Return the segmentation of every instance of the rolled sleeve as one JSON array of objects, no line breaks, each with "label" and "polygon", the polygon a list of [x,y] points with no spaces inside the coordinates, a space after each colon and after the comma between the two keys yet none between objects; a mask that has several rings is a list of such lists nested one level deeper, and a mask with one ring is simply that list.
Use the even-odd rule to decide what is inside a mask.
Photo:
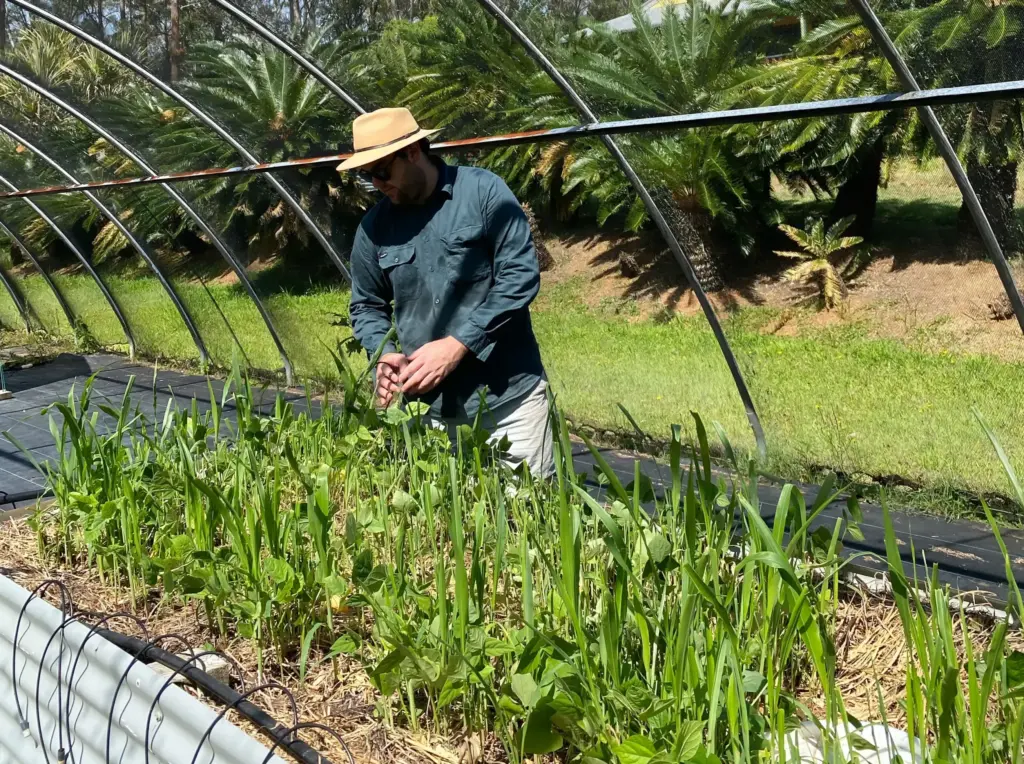
[{"label": "rolled sleeve", "polygon": [[[350,319],[354,335],[369,355],[375,353],[391,329],[393,313],[391,304],[393,296],[391,283],[379,266],[376,248],[361,224],[357,231],[353,245],[351,263],[352,289],[350,303]],[[383,352],[393,352],[396,348],[393,342],[389,342]]]},{"label": "rolled sleeve", "polygon": [[484,202],[485,233],[493,253],[493,283],[484,302],[460,325],[452,329],[451,334],[481,361],[486,361],[495,346],[495,334],[518,313],[527,308],[539,293],[540,271],[528,221],[524,212],[515,196],[505,183],[495,176]]}]

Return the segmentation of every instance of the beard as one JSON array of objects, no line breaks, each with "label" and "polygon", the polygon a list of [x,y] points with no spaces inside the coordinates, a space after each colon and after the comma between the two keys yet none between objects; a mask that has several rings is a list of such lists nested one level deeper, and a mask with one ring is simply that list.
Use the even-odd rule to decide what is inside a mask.
[{"label": "beard", "polygon": [[423,203],[427,181],[426,172],[418,166],[410,164],[406,169],[405,177],[401,186],[397,187],[397,204],[414,204]]}]

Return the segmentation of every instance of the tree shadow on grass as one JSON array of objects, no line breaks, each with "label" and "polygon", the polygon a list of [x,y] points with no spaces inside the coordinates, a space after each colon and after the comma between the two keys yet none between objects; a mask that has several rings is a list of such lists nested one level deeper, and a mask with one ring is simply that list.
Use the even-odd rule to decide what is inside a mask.
[{"label": "tree shadow on grass", "polygon": [[[614,289],[614,298],[623,302],[656,301],[663,306],[653,317],[654,322],[666,323],[679,313],[690,314],[700,312],[698,300],[683,270],[657,230],[646,230],[636,234],[627,234],[614,231],[592,230],[584,231],[567,229],[549,232],[557,236],[564,247],[596,251],[587,255],[587,264],[590,268],[589,280],[593,284],[621,279]],[[766,302],[756,288],[757,277],[764,274],[750,262],[741,260],[724,266],[727,287],[708,295],[717,313],[730,313],[749,305],[762,305]]]}]

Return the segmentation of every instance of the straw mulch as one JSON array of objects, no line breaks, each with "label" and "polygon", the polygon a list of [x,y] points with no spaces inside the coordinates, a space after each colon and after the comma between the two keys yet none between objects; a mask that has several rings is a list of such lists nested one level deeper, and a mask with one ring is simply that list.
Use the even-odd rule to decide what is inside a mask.
[{"label": "straw mulch", "polygon": [[[339,661],[337,674],[329,661],[315,661],[311,654],[305,682],[300,684],[297,665],[282,666],[271,663],[273,657],[265,657],[265,676],[258,680],[256,655],[250,640],[216,641],[192,607],[162,603],[156,591],[148,602],[132,607],[125,592],[103,584],[95,572],[83,566],[70,570],[55,568],[39,555],[35,534],[24,521],[0,522],[0,573],[30,590],[46,579],[60,579],[70,590],[78,617],[87,623],[112,612],[132,612],[146,623],[150,635],[173,633],[183,636],[197,652],[211,643],[224,654],[238,662],[245,671],[246,687],[275,680],[294,693],[300,722],[321,722],[341,735],[358,764],[461,764],[483,764],[494,752],[491,746],[481,752],[479,746],[444,740],[383,726],[375,710],[379,699],[360,663]],[[268,690],[256,694],[251,700],[285,726],[293,725],[291,705],[283,691]],[[333,736],[308,729],[299,735],[334,764],[348,763],[348,756]],[[138,628],[125,619],[108,624],[110,628],[139,637]],[[237,725],[259,736],[255,727],[233,712],[229,717]],[[179,653],[187,652],[184,646],[170,641],[160,647]],[[56,605],[56,597],[46,597]]]},{"label": "straw mulch", "polygon": [[[904,706],[907,662],[908,654],[902,623],[895,603],[891,598],[853,589],[846,589],[842,594],[835,617],[834,628],[838,673],[836,683],[849,714],[862,721],[882,721],[902,729],[906,729],[906,715]],[[990,642],[995,626],[992,621],[972,616],[966,617],[966,633],[959,625],[959,615],[954,615],[954,643],[962,666],[966,666],[965,638],[970,638],[976,661],[980,659]],[[808,687],[801,693],[802,699],[816,712],[825,713],[820,688]],[[1006,638],[1006,650],[1024,650],[1024,636],[1019,629],[1011,629]],[[966,669],[963,676],[966,686]]]}]

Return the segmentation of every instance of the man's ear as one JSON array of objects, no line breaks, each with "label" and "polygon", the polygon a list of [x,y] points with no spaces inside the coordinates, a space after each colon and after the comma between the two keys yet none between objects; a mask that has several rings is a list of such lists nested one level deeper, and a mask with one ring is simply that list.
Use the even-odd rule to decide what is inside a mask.
[{"label": "man's ear", "polygon": [[421,148],[417,142],[403,149],[403,150],[408,160],[411,164],[415,164],[419,162],[422,152]]}]

